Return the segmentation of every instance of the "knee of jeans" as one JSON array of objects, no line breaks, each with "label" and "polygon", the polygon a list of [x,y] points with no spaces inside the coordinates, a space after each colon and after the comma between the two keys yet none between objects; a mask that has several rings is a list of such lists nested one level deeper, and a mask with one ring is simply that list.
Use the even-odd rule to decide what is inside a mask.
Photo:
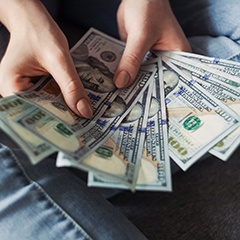
[{"label": "knee of jeans", "polygon": [[[240,20],[239,13],[240,5],[240,1],[232,0],[224,1],[226,0],[221,0],[219,1],[214,2],[213,11],[212,16],[213,14],[213,18],[214,24],[218,26],[220,35],[227,37],[228,37],[232,40],[238,43],[240,43]],[[215,19],[214,15],[218,15],[217,19],[216,17]]]},{"label": "knee of jeans", "polygon": [[216,37],[223,36],[228,38],[236,42],[240,42],[240,16],[239,18],[240,1],[232,0],[227,1],[225,0],[217,0],[219,1],[211,0],[206,0],[186,1],[190,3],[183,6],[184,0],[172,0],[174,9],[177,17],[185,32],[188,37],[199,36],[207,36]]},{"label": "knee of jeans", "polygon": [[240,37],[240,20],[239,13],[240,5],[240,1],[232,0],[217,0],[219,1],[211,0],[206,1],[209,4],[202,9],[201,14],[205,19],[204,21],[208,29],[208,30],[210,34],[212,29],[212,36],[224,36],[230,38],[230,39],[235,41],[239,41]]}]

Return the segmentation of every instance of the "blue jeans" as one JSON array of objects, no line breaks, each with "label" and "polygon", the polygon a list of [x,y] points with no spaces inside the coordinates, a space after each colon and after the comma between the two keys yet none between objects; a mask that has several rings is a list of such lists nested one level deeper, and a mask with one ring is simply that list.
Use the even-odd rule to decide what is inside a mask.
[{"label": "blue jeans", "polygon": [[[10,138],[0,131],[0,180],[0,240],[19,239],[29,240],[36,239],[58,240],[81,239],[125,239],[146,239],[136,227],[117,210],[100,194],[95,190],[87,187],[81,176],[78,176],[68,168],[55,168],[55,154],[49,157],[37,165],[32,166],[26,156]],[[238,60],[240,53],[240,25],[239,14],[240,2],[236,0],[197,0],[193,1],[181,0],[171,0],[172,7],[190,42],[194,52],[210,56],[216,56],[222,58],[230,58]],[[109,16],[101,16],[102,11],[92,8],[92,1],[82,1],[86,9],[88,4],[94,14],[95,26],[92,17],[90,25],[99,28],[103,31],[117,33],[115,19],[110,23],[106,20]],[[75,5],[80,5],[79,1],[67,1],[63,1],[66,16],[80,22],[79,16],[73,17],[72,13],[78,9]],[[6,45],[7,34],[3,27],[0,27],[0,47]],[[102,0],[102,7],[106,6],[115,9],[119,1],[110,1],[108,5]],[[83,27],[88,27],[86,21]],[[80,14],[82,19],[84,14]]]},{"label": "blue jeans", "polygon": [[55,168],[55,155],[46,159],[36,166],[32,166],[22,151],[1,131],[0,133],[4,143],[13,147],[11,151],[2,144],[0,146],[0,240],[13,240],[17,239],[26,240],[45,240],[93,239],[117,239],[122,240],[135,238],[138,239],[146,239],[136,227],[101,195],[92,189],[87,187],[85,182],[79,177],[66,168]]},{"label": "blue jeans", "polygon": [[170,0],[173,10],[183,29],[188,38],[193,50],[193,52],[205,55],[223,58],[234,59],[238,60],[237,56],[240,54],[240,27],[239,10],[240,2],[237,0],[220,0],[216,1],[212,0],[197,0],[193,1],[179,0]]}]

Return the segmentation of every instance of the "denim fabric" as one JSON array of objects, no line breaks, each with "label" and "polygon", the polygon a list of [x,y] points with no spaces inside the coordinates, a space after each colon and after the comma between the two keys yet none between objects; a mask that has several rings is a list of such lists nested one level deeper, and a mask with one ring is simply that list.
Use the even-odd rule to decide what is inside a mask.
[{"label": "denim fabric", "polygon": [[49,197],[39,184],[31,180],[16,158],[11,151],[4,146],[0,144],[0,169],[1,173],[0,178],[0,187],[1,191],[0,198],[0,224],[1,228],[0,235],[0,239],[79,239],[92,239],[74,220]]},{"label": "denim fabric", "polygon": [[[125,239],[146,239],[135,226],[120,213],[104,198],[93,189],[87,188],[84,181],[68,168],[55,168],[55,155],[51,156],[33,167],[26,156],[10,138],[0,131],[0,187],[0,240],[13,240],[17,239],[24,240],[39,239],[43,240],[82,239]],[[240,59],[240,23],[239,16],[240,2],[236,0],[172,0],[171,4],[177,17],[190,41],[193,51],[201,54],[223,58]],[[98,0],[94,6],[94,1],[85,1],[84,8],[80,8],[80,1],[62,1],[64,8],[57,9],[72,21],[83,21],[85,26],[89,24],[95,26],[101,30],[113,35],[117,33],[115,16],[112,22],[106,21],[114,16],[119,0],[106,2]],[[0,26],[0,47],[3,53],[9,36],[5,29]],[[90,19],[87,13],[87,7],[91,8],[88,12],[94,14]],[[106,15],[111,8],[113,10],[110,15]],[[77,14],[79,10],[83,14]],[[97,6],[101,6],[101,10]]]},{"label": "denim fabric", "polygon": [[193,1],[179,0],[170,0],[171,4],[175,14],[183,29],[188,38],[194,52],[200,54],[222,58],[232,58],[240,53],[240,23],[239,12],[240,2],[237,0],[197,0]]},{"label": "denim fabric", "polygon": [[128,220],[103,197],[92,189],[87,187],[85,182],[84,182],[67,168],[55,168],[55,155],[46,159],[36,166],[31,165],[23,152],[1,131],[0,133],[3,143],[12,147],[12,152],[8,148],[1,144],[0,149],[0,240],[10,239],[11,240],[19,239],[24,240],[30,240],[34,239],[45,240],[57,239],[61,240],[78,239],[101,239],[105,240],[110,239],[132,239],[132,235],[140,239],[146,239],[134,225]]}]

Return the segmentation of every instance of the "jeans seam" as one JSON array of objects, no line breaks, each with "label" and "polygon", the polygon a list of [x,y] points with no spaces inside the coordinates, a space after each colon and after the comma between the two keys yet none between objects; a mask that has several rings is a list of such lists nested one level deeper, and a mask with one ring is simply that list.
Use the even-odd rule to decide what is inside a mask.
[{"label": "jeans seam", "polygon": [[8,152],[9,150],[10,155],[15,162],[17,166],[21,171],[26,180],[35,187],[36,187],[37,190],[41,192],[48,202],[49,201],[52,205],[52,206],[56,208],[63,217],[67,220],[71,222],[76,229],[76,230],[80,232],[86,240],[92,240],[92,239],[86,231],[68,214],[54,201],[40,185],[36,182],[31,179],[26,172],[22,165],[18,160],[14,153],[7,147],[1,144],[1,145],[5,147]]}]

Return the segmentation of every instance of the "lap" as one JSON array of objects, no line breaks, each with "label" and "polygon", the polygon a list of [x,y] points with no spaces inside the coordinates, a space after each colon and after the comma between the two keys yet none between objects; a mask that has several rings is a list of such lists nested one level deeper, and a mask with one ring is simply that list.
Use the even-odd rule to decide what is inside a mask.
[{"label": "lap", "polygon": [[187,36],[203,35],[207,35],[216,36],[223,35],[228,36],[235,40],[239,40],[239,23],[240,25],[239,12],[240,2],[236,0],[220,0],[216,1],[212,0],[198,0],[194,1],[176,0],[170,0],[174,12],[179,21],[184,29]]},{"label": "lap", "polygon": [[79,177],[66,168],[55,168],[55,155],[49,157],[42,162],[36,165],[31,165],[24,153],[8,138],[1,132],[0,142],[7,144],[12,148],[14,152],[11,151],[3,145],[0,145],[0,215],[1,218],[0,225],[1,230],[0,237],[2,239],[52,239],[130,239],[136,236],[140,239],[146,239],[135,226],[103,197],[93,189],[87,187],[85,182]]},{"label": "lap", "polygon": [[198,0],[194,1],[176,0],[171,0],[171,4],[174,12],[190,42],[194,52],[211,56],[216,56],[222,58],[229,58],[240,53],[240,23],[239,12],[240,2],[236,0],[221,0],[217,1],[211,0]]}]

